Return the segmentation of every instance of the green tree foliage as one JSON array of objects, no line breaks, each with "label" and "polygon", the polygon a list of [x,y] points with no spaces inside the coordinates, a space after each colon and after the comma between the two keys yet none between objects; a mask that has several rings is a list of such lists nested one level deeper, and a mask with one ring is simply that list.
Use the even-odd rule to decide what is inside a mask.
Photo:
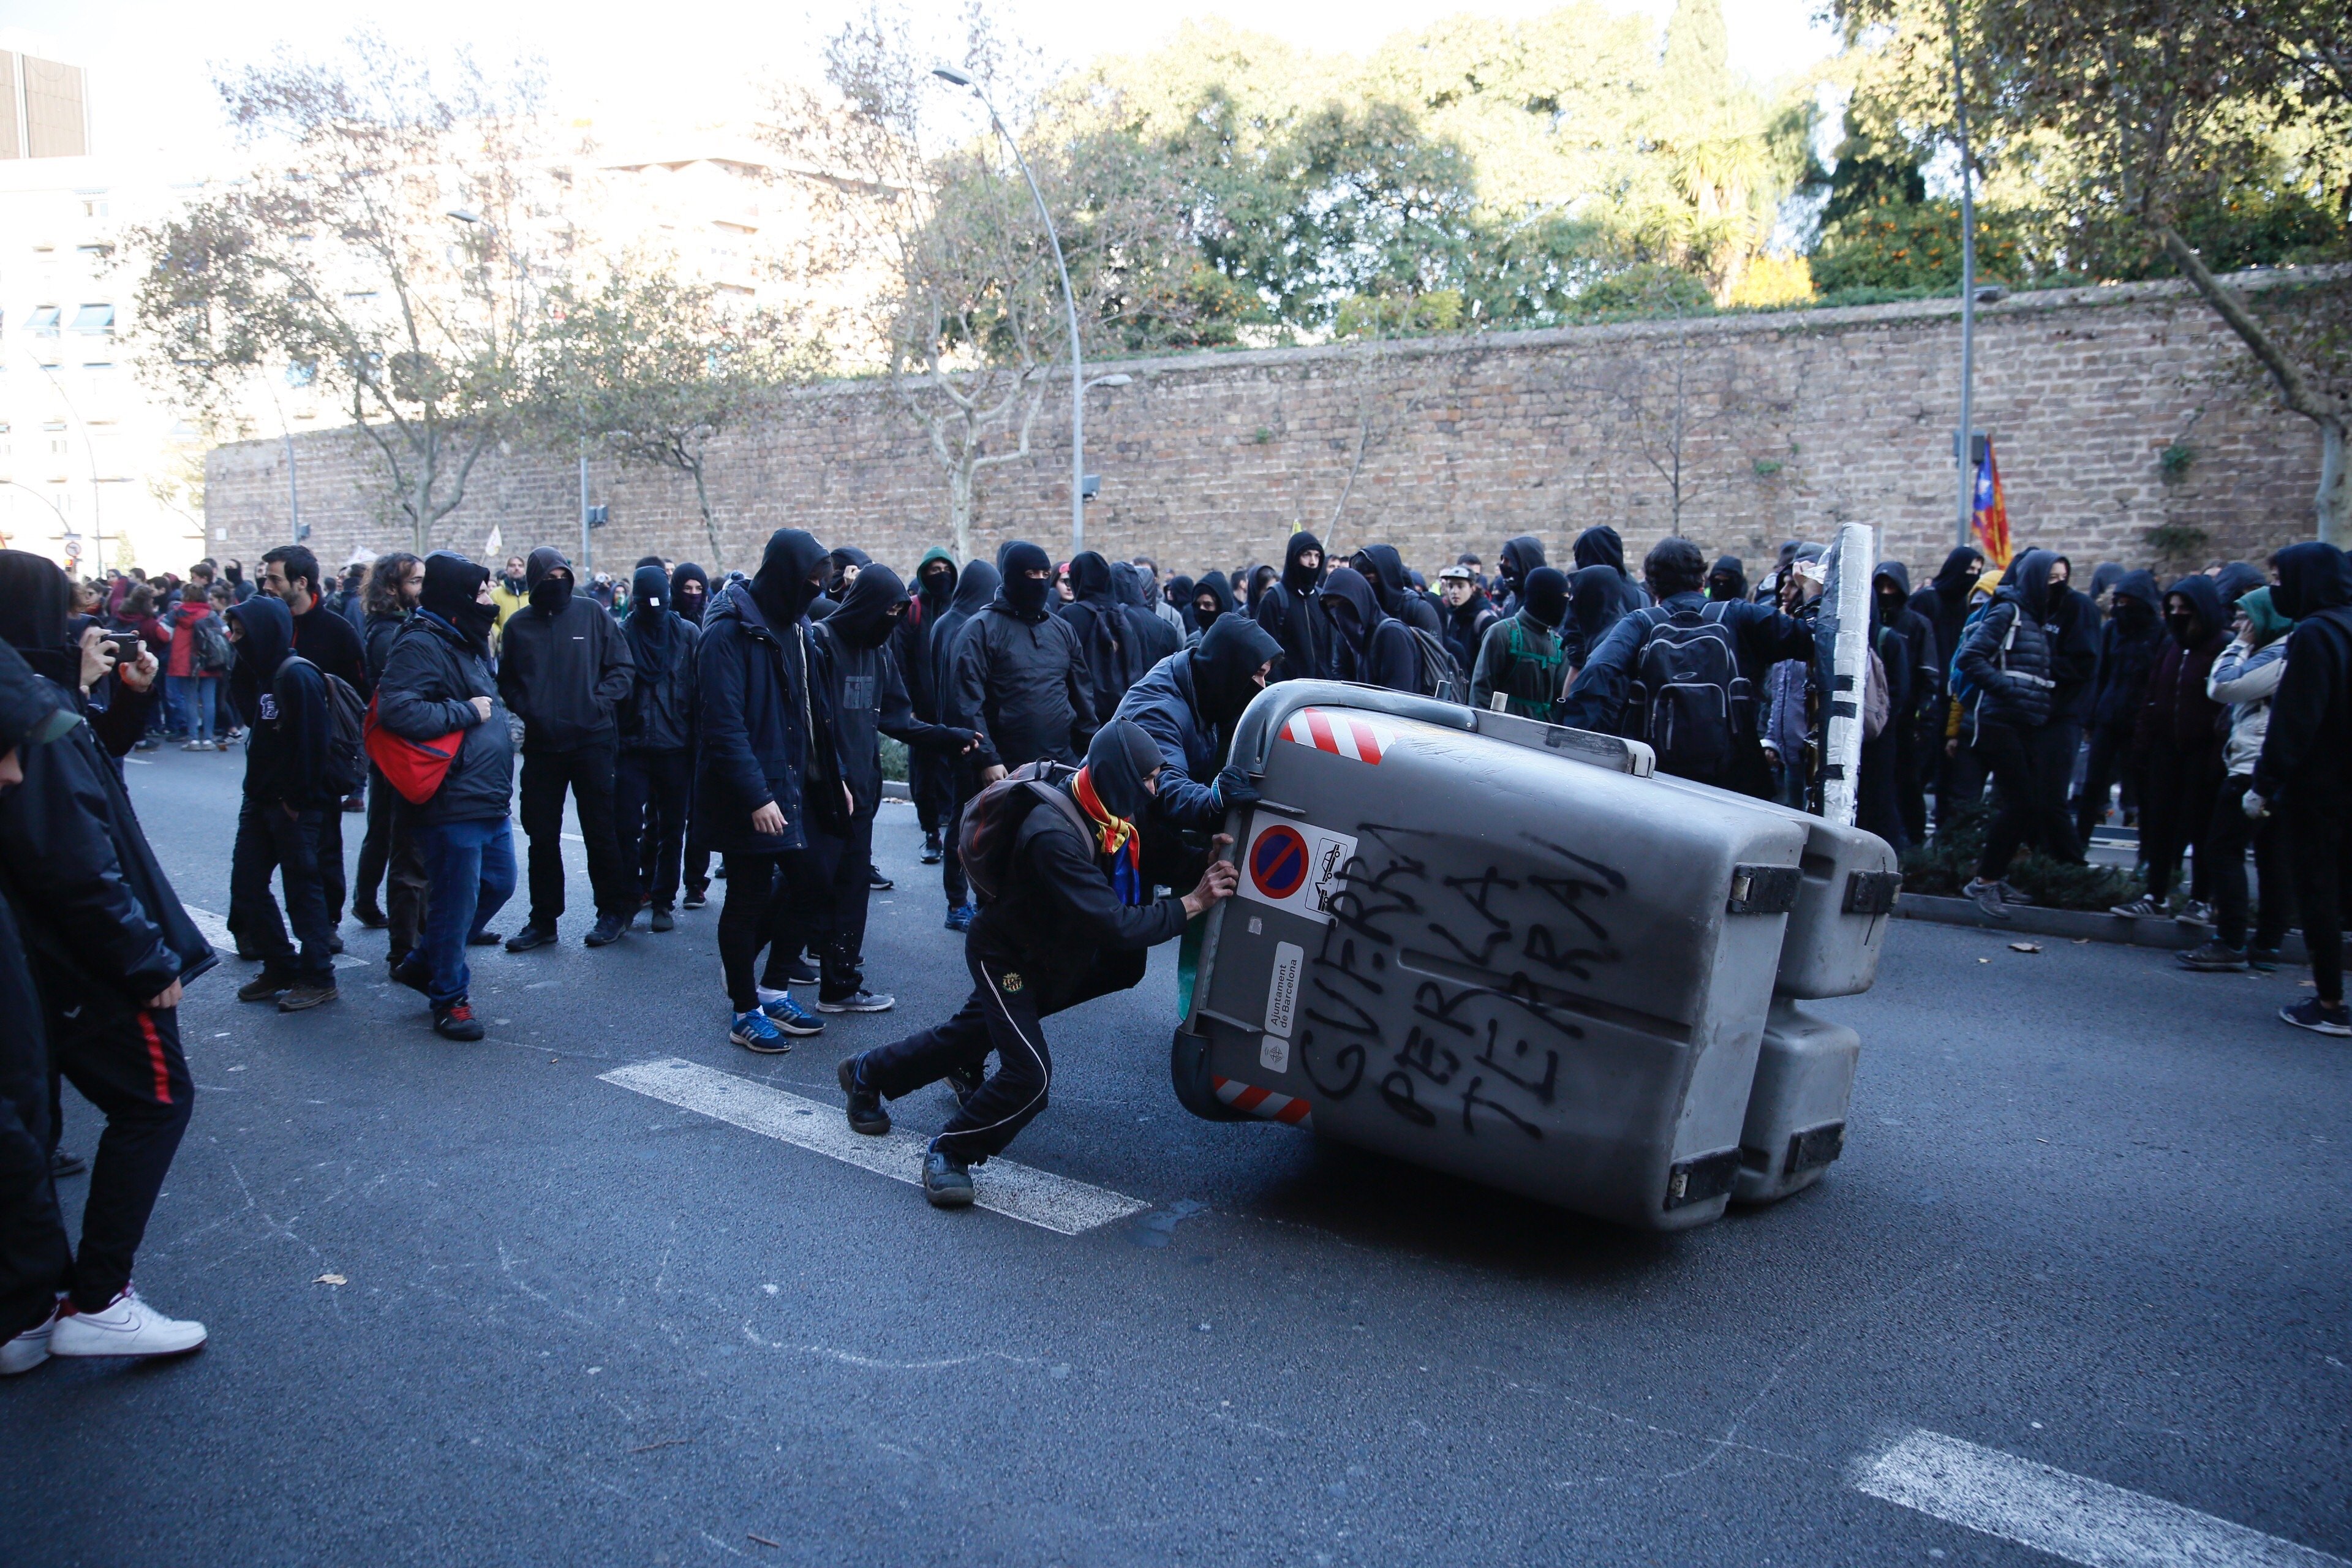
[{"label": "green tree foliage", "polygon": [[[1812,264],[1812,279],[1823,298],[1834,303],[1839,295],[1863,290],[1950,293],[1962,280],[1961,217],[1958,204],[1923,202],[1886,204],[1853,212],[1827,224]],[[2015,284],[2026,276],[2023,248],[1998,215],[1980,215],[1976,244],[1978,275],[1981,282]]]}]

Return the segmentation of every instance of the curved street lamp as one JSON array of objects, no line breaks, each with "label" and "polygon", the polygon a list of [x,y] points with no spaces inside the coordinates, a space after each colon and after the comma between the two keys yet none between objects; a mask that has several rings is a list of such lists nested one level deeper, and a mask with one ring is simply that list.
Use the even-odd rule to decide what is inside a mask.
[{"label": "curved street lamp", "polygon": [[1071,551],[1073,557],[1084,549],[1084,509],[1087,492],[1084,456],[1084,394],[1089,384],[1124,385],[1126,377],[1103,377],[1098,384],[1087,384],[1082,374],[1078,316],[1062,248],[1042,194],[1017,143],[974,79],[963,70],[942,64],[934,67],[931,74],[949,84],[969,89],[987,111],[992,124],[1013,153],[1030,189],[1052,249],[1065,300],[1070,340],[1072,394],[1071,429],[1072,433]]}]

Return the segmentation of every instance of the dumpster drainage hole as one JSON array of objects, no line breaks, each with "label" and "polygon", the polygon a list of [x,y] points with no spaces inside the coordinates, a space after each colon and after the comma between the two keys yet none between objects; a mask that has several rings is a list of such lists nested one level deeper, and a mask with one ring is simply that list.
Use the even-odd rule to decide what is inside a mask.
[{"label": "dumpster drainage hole", "polygon": [[1169,1246],[1178,1225],[1187,1218],[1205,1211],[1206,1205],[1197,1201],[1186,1199],[1175,1202],[1164,1209],[1149,1211],[1139,1216],[1129,1230],[1129,1238],[1138,1246],[1149,1248],[1163,1248]]}]

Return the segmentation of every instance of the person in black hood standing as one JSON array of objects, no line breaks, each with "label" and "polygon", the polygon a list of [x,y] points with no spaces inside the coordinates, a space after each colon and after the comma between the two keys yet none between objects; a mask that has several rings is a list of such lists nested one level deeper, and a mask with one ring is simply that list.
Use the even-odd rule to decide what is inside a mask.
[{"label": "person in black hood standing", "polygon": [[817,855],[820,831],[845,838],[855,811],[828,693],[814,673],[807,612],[825,581],[829,559],[824,547],[804,531],[782,529],[772,534],[753,577],[717,594],[704,617],[698,658],[698,751],[690,831],[695,842],[728,857],[728,891],[717,937],[733,1018],[730,1038],[749,1050],[773,1055],[789,1049],[788,1037],[818,1035],[823,1025],[784,990],[763,1003],[755,971],[758,956],[778,930],[779,915],[826,910],[831,881]]},{"label": "person in black hood standing", "polygon": [[1138,675],[1184,646],[1185,637],[1174,620],[1160,616],[1151,577],[1141,565],[1114,562],[1111,566],[1114,593],[1128,620]]},{"label": "person in black hood standing", "polygon": [[685,562],[673,568],[669,577],[670,609],[676,614],[698,627],[709,597],[709,578],[704,569],[695,563]]},{"label": "person in black hood standing", "polygon": [[2032,837],[2064,843],[2073,839],[2071,824],[2054,825],[2043,820],[2054,797],[2043,786],[2038,771],[2041,733],[2053,718],[2053,650],[2047,629],[2052,552],[2030,549],[2013,561],[1985,615],[1968,631],[1954,662],[1971,693],[1968,715],[1973,749],[1995,784],[1999,805],[1988,829],[1976,877],[1962,889],[1989,916],[2011,919],[2007,905],[2028,901],[2002,880],[2015,851]]},{"label": "person in black hood standing", "polygon": [[955,723],[979,731],[981,784],[990,783],[1004,770],[1045,759],[1075,765],[1099,723],[1087,663],[1073,626],[1046,608],[1053,565],[1043,548],[1015,540],[1000,552],[1001,584],[994,599],[959,638],[954,676]]},{"label": "person in black hood standing", "polygon": [[507,944],[509,952],[524,952],[553,942],[566,901],[562,838],[565,794],[570,791],[577,811],[598,918],[585,942],[592,947],[611,943],[627,930],[635,913],[635,879],[624,858],[614,815],[618,746],[617,710],[634,689],[629,642],[608,612],[591,598],[575,595],[572,566],[558,550],[542,546],[527,558],[530,605],[510,616],[502,633],[498,670],[499,695],[524,724],[520,818],[529,841],[530,920]]},{"label": "person in black hood standing", "polygon": [[1932,625],[1910,606],[1911,595],[1907,568],[1899,561],[1880,562],[1872,577],[1873,605],[1880,625],[1895,632],[1903,640],[1908,699],[1903,709],[1889,711],[1888,726],[1894,732],[1891,747],[1895,806],[1907,841],[1919,844],[1927,838],[1925,795],[1928,758],[1941,755],[1940,733],[1933,728],[1940,717],[1946,663]]},{"label": "person in black hood standing", "polygon": [[2200,852],[2215,799],[2226,775],[2222,707],[2208,694],[2211,665],[2229,642],[2229,619],[2212,578],[2192,574],[2168,588],[2163,605],[2168,638],[2158,650],[2134,730],[2133,742],[2144,778],[2140,842],[2147,888],[2143,897],[2115,908],[2115,912],[2136,917],[2163,916],[2183,852],[2196,846],[2189,904],[2180,919],[2196,924],[2210,918],[2210,859]]},{"label": "person in black hood standing", "polygon": [[1527,574],[1548,563],[1544,547],[1534,535],[1519,535],[1507,541],[1498,555],[1496,579],[1499,589],[1498,610],[1504,616],[1515,615],[1519,607]]},{"label": "person in black hood standing", "polygon": [[[938,722],[961,728],[973,728],[971,717],[962,711],[954,684],[954,668],[961,644],[974,619],[985,612],[1002,583],[997,568],[987,561],[971,561],[961,569],[948,609],[929,638],[932,686],[936,696]],[[949,906],[944,926],[957,931],[966,931],[977,910],[970,901],[968,882],[960,862],[959,825],[962,806],[980,788],[976,750],[954,759],[951,775],[952,795],[942,820],[942,887]]]},{"label": "person in black hood standing", "polygon": [[[857,804],[845,834],[826,845],[824,858],[833,860],[828,921],[820,934],[820,987],[816,1006],[822,1013],[881,1012],[895,1005],[892,996],[870,992],[864,983],[862,953],[871,889],[873,828],[883,790],[878,739],[885,733],[907,745],[909,753],[951,760],[977,743],[971,730],[931,724],[915,717],[889,642],[910,604],[900,581],[889,567],[867,563],[851,584],[841,605],[813,634],[818,669],[832,699],[850,794]],[[771,943],[770,968],[796,955],[791,935]]]},{"label": "person in black hood standing", "polygon": [[1236,606],[1226,581],[1220,574],[1211,573],[1200,579],[1194,586],[1189,607],[1195,630],[1191,641],[1195,644],[1220,619],[1236,614]]},{"label": "person in black hood standing", "polygon": [[1622,542],[1616,530],[1604,524],[1583,530],[1572,545],[1572,555],[1577,571],[1580,572],[1602,566],[1615,572],[1612,624],[1615,616],[1647,606],[1648,598],[1626,571]]},{"label": "person in black hood standing", "polygon": [[1436,636],[1443,632],[1435,611],[1424,595],[1415,589],[1395,547],[1383,544],[1364,547],[1349,563],[1370,584],[1383,613],[1411,627],[1420,628]]},{"label": "person in black hood standing", "polygon": [[1151,805],[1164,762],[1150,735],[1131,721],[1114,718],[1091,739],[1083,767],[1055,780],[1016,786],[1030,797],[1013,836],[999,896],[983,907],[967,939],[966,963],[974,984],[970,997],[949,1021],[879,1049],[845,1058],[837,1069],[852,1129],[877,1136],[891,1130],[883,1099],[901,1099],[943,1079],[966,1079],[994,1052],[998,1069],[967,1096],[926,1152],[921,1181],[927,1200],[940,1207],[966,1207],[975,1200],[971,1167],[1002,1152],[1047,1103],[1052,1070],[1041,1018],[1141,981],[1150,947],[1181,935],[1187,921],[1233,892],[1237,873],[1221,853],[1232,841],[1220,833],[1198,886],[1181,899],[1155,899],[1143,871],[1139,820]]},{"label": "person in black hood standing", "polygon": [[[331,721],[324,678],[315,666],[291,653],[291,617],[281,601],[263,593],[229,610],[226,616],[236,658],[231,676],[242,710],[251,716],[244,793],[233,848],[228,926],[240,948],[259,957],[264,968],[237,993],[240,1001],[277,1000],[281,1011],[299,1011],[338,998],[333,969],[334,943],[320,858],[322,820],[340,808],[340,798],[327,783]],[[285,891],[284,918],[269,884],[277,872]],[[300,947],[298,954],[287,933],[289,919]]]},{"label": "person in black hood standing", "polygon": [[696,696],[695,675],[699,627],[672,611],[668,596],[669,578],[657,564],[639,567],[633,575],[628,613],[622,622],[633,665],[633,689],[619,712],[619,752],[615,775],[614,813],[623,866],[640,879],[634,889],[638,902],[650,903],[652,931],[670,931],[681,875],[688,802],[691,794]]},{"label": "person in black hood standing", "polygon": [[[898,618],[891,638],[891,647],[914,719],[928,724],[942,722],[939,692],[934,678],[933,640],[953,600],[960,573],[953,554],[937,546],[926,552],[917,567],[914,596]],[[952,810],[954,796],[954,759],[926,750],[908,753],[908,789],[924,837],[922,864],[939,864],[946,852],[940,835]]]},{"label": "person in black hood standing", "polygon": [[1109,719],[1131,682],[1148,668],[1114,588],[1110,563],[1097,552],[1085,551],[1074,556],[1068,565],[1073,598],[1060,609],[1061,619],[1076,635],[1095,706],[1091,718],[1097,725]]},{"label": "person in black hood standing", "polygon": [[[670,606],[676,614],[699,628],[710,593],[708,575],[698,564],[688,562],[673,568],[670,578]],[[683,858],[684,907],[689,910],[702,908],[707,900],[709,875],[709,852],[688,843]],[[642,882],[649,886],[656,875],[652,858],[657,843],[648,839],[640,855],[639,875]]]},{"label": "person in black hood standing", "polygon": [[2161,612],[2162,594],[2154,574],[2144,570],[2125,573],[2111,589],[2108,614],[2101,628],[2098,664],[2085,711],[2088,753],[2083,784],[2074,805],[2078,837],[2087,845],[2094,828],[2105,822],[2113,787],[2120,784],[2122,817],[2125,826],[2137,826],[2141,796],[2141,770],[2133,738],[2147,685],[2167,637]]},{"label": "person in black hood standing", "polygon": [[1318,536],[1301,530],[1288,538],[1279,580],[1266,588],[1253,611],[1257,623],[1275,637],[1284,650],[1276,669],[1276,679],[1329,679],[1333,671],[1334,638],[1328,617],[1320,599],[1326,558]]},{"label": "person in black hood standing", "polygon": [[479,1040],[485,1032],[470,1008],[467,948],[498,942],[487,924],[512,894],[518,879],[509,823],[514,772],[510,724],[498,700],[490,650],[501,607],[487,568],[448,552],[428,554],[419,604],[387,654],[377,698],[378,724],[389,735],[450,757],[432,794],[406,808],[410,830],[425,867],[429,890],[422,940],[393,976],[426,994],[436,1032],[455,1040]]},{"label": "person in black hood standing", "polygon": [[1521,609],[1496,622],[1486,631],[1471,668],[1471,706],[1530,718],[1548,723],[1556,722],[1566,689],[1566,654],[1559,629],[1570,613],[1569,582],[1557,569],[1547,566],[1533,569],[1525,580]]},{"label": "person in black hood standing", "polygon": [[1717,558],[1707,575],[1705,592],[1711,602],[1744,599],[1748,597],[1748,586],[1742,561],[1738,556],[1726,555]]},{"label": "person in black hood standing", "polygon": [[[184,985],[217,962],[158,866],[112,763],[80,721],[75,692],[37,674],[14,647],[0,654],[0,1375],[24,1373],[48,1356],[153,1356],[192,1351],[206,1339],[202,1323],[171,1320],[146,1305],[130,1288],[133,1260],[192,1110],[194,1088],[181,1047],[177,1014]],[[54,1190],[51,1073],[60,1073],[106,1117],[83,1211],[80,1252],[71,1258]],[[40,585],[41,615],[61,623],[70,589],[62,573],[46,562],[50,578]]]},{"label": "person in black hood standing", "polygon": [[2296,875],[2296,890],[2315,994],[2281,1009],[2280,1017],[2292,1025],[2337,1037],[2352,1036],[2352,1018],[2343,995],[2341,900],[2347,873],[2347,809],[2352,809],[2352,562],[2332,545],[2315,542],[2292,545],[2271,559],[2278,578],[2271,604],[2295,625],[2288,637],[2285,668],[2273,700],[2268,726],[2242,809],[2256,817],[2274,808],[2281,813]]},{"label": "person in black hood standing", "polygon": [[1334,658],[1331,673],[1335,678],[1405,692],[1419,692],[1420,652],[1409,627],[1383,611],[1369,581],[1356,570],[1343,566],[1331,573],[1321,591],[1325,612],[1330,626]]}]

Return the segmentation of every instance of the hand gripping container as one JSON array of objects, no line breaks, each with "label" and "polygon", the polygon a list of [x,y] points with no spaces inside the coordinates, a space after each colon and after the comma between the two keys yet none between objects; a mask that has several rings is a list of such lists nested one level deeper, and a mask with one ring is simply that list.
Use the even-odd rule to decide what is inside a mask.
[{"label": "hand gripping container", "polygon": [[1634,1227],[1677,1230],[1720,1215],[1738,1170],[1740,1136],[1806,838],[1803,824],[1717,792],[1668,798],[1647,778],[1645,747],[1416,697],[1339,683],[1297,681],[1269,689],[1242,719],[1232,752],[1265,797],[1234,820],[1242,890],[1210,914],[1186,1022],[1174,1038],[1171,1068],[1180,1099],[1200,1115],[1265,1117]]},{"label": "hand gripping container", "polygon": [[[1864,830],[1757,801],[1754,807],[1794,821],[1807,831],[1801,881],[1790,914],[1740,1145],[1741,1161],[1732,1196],[1737,1203],[1764,1203],[1784,1197],[1815,1182],[1841,1153],[1861,1041],[1853,1029],[1802,1010],[1798,1002],[1861,994],[1872,985],[1902,880],[1896,856],[1886,842]],[[1675,791],[1714,795],[1701,786],[1668,778],[1658,782]]]}]

